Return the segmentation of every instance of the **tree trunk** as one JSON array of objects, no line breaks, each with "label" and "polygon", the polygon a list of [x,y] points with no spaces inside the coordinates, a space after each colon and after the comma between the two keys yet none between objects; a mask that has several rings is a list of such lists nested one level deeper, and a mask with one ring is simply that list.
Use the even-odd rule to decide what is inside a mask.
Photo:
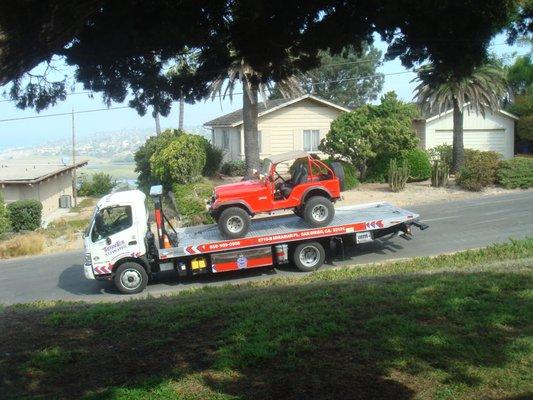
[{"label": "tree trunk", "polygon": [[160,122],[159,113],[155,111],[154,116],[156,128],[156,134],[159,135],[161,134]]},{"label": "tree trunk", "polygon": [[184,114],[184,108],[185,104],[183,96],[180,96],[179,103],[179,123],[178,128],[179,130],[183,130]]},{"label": "tree trunk", "polygon": [[459,105],[457,99],[453,99],[453,147],[452,168],[452,172],[457,173],[464,164],[464,155],[463,132],[463,109]]},{"label": "tree trunk", "polygon": [[258,131],[258,92],[257,85],[252,84],[250,90],[247,90],[247,83],[245,79],[243,79],[243,120],[244,142],[246,173],[245,178],[250,179],[253,175],[253,169],[259,169],[259,154]]}]

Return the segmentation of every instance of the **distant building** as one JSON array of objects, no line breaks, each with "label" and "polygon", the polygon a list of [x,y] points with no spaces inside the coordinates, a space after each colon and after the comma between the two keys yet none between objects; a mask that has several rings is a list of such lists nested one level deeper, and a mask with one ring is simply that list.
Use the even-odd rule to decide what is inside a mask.
[{"label": "distant building", "polygon": [[0,185],[6,204],[19,200],[26,199],[34,199],[40,201],[43,206],[43,215],[47,215],[56,210],[61,206],[66,207],[72,203],[73,191],[73,170],[87,165],[88,161],[83,161],[79,162],[74,165],[67,165],[49,164],[25,161],[0,161]]}]

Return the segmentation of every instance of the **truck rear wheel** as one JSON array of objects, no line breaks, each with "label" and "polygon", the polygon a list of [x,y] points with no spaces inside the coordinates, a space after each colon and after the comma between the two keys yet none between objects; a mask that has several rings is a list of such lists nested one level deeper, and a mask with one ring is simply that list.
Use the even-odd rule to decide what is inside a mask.
[{"label": "truck rear wheel", "polygon": [[293,261],[297,268],[304,272],[309,272],[317,270],[321,266],[322,266],[325,260],[325,251],[322,245],[318,242],[306,242],[298,245],[295,249],[293,255]]},{"label": "truck rear wheel", "polygon": [[321,196],[315,196],[307,200],[304,207],[303,214],[305,220],[310,226],[315,227],[320,227],[327,226],[333,219],[335,212],[333,204],[328,198]]},{"label": "truck rear wheel", "polygon": [[115,285],[120,292],[126,294],[133,294],[142,292],[146,288],[148,281],[148,274],[142,266],[134,262],[126,262],[118,267],[115,273],[114,280]]},{"label": "truck rear wheel", "polygon": [[250,217],[246,210],[239,207],[230,207],[221,212],[218,221],[219,231],[228,239],[234,239],[244,237],[248,233],[250,226]]}]

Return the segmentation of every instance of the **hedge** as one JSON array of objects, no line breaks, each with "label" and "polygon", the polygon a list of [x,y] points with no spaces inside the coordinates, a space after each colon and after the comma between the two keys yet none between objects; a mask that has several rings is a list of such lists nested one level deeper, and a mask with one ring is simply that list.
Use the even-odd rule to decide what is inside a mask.
[{"label": "hedge", "polygon": [[413,182],[423,181],[428,180],[431,176],[431,164],[429,158],[427,154],[424,150],[417,148],[408,151],[401,157],[398,159],[406,161],[409,168],[410,174],[408,181]]},{"label": "hedge", "polygon": [[495,183],[496,181],[496,175],[500,165],[500,155],[493,151],[481,151],[466,149],[465,152],[465,162],[458,175],[457,182],[463,189],[474,191],[479,191],[486,187]]},{"label": "hedge", "polygon": [[501,162],[500,168],[497,173],[498,182],[504,187],[508,189],[521,188],[526,189],[533,186],[533,158],[518,157]]},{"label": "hedge", "polygon": [[37,229],[41,226],[42,210],[42,205],[39,201],[31,199],[26,200],[21,200],[8,204],[9,217],[11,222],[12,229],[16,232],[21,231],[32,231]]},{"label": "hedge", "polygon": [[223,164],[221,168],[221,173],[228,176],[244,176],[246,171],[246,169],[245,162],[241,160],[237,160],[235,161],[230,161]]}]

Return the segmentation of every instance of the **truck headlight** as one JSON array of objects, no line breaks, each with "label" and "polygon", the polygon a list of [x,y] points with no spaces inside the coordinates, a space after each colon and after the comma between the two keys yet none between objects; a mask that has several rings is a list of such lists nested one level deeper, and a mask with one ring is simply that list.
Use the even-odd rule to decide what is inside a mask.
[{"label": "truck headlight", "polygon": [[86,265],[90,265],[92,264],[92,260],[91,255],[90,253],[85,253],[84,264]]}]

